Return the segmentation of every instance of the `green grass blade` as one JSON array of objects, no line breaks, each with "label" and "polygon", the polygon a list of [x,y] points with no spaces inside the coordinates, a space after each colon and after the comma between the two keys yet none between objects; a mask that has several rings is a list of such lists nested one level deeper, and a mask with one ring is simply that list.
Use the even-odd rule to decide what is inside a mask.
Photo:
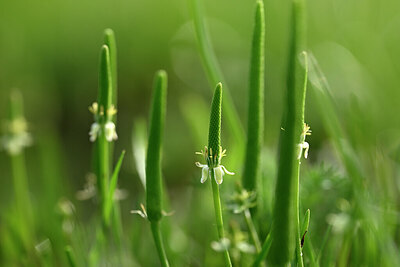
[{"label": "green grass blade", "polygon": [[260,266],[263,262],[263,261],[268,255],[269,251],[271,247],[272,240],[272,236],[271,233],[269,233],[266,238],[262,247],[262,248],[261,252],[257,255],[256,259],[253,264],[253,265],[251,266],[256,267]]},{"label": "green grass blade", "polygon": [[260,174],[260,158],[264,129],[264,69],[265,29],[264,6],[263,1],[259,0],[256,5],[255,20],[252,45],[250,69],[249,97],[248,110],[248,120],[247,141],[245,162],[242,180],[243,186],[246,190],[251,191],[256,190],[256,184],[257,178]]},{"label": "green grass blade", "polygon": [[[97,173],[98,183],[100,195],[100,201],[102,207],[107,196],[110,171],[110,147],[106,139],[105,134],[105,126],[106,116],[99,116],[99,122],[101,126],[101,130],[96,141],[97,145],[96,152]],[[104,114],[110,108],[111,104],[112,87],[111,84],[111,73],[110,62],[109,49],[107,45],[103,45],[101,49],[100,56],[99,84],[98,100],[99,108],[99,112]]]},{"label": "green grass blade", "polygon": [[235,143],[238,147],[239,151],[242,152],[244,147],[245,134],[238,115],[234,106],[232,98],[226,85],[224,77],[220,68],[211,44],[208,32],[203,19],[203,16],[199,0],[189,0],[190,9],[194,24],[194,27],[200,55],[207,77],[212,89],[218,82],[224,83],[225,88],[223,108],[231,132],[232,132],[235,139]]},{"label": "green grass blade", "polygon": [[162,184],[161,161],[162,138],[164,129],[164,125],[166,109],[167,83],[167,75],[165,71],[159,71],[156,75],[154,83],[153,96],[151,109],[149,137],[146,162],[146,198],[148,218],[151,222],[160,220],[162,216]]},{"label": "green grass blade", "polygon": [[22,94],[17,90],[13,90],[10,95],[10,101],[8,113],[9,117],[7,124],[7,131],[6,135],[8,138],[3,145],[10,157],[11,170],[13,181],[15,206],[18,218],[18,234],[25,248],[28,249],[32,246],[33,238],[34,219],[31,205],[27,171],[26,168],[24,149],[27,146],[31,144],[31,138],[27,130],[27,124],[24,115]]},{"label": "green grass blade", "polygon": [[301,229],[301,233],[302,235],[306,233],[307,232],[308,232],[309,225],[310,221],[310,209],[307,209],[302,225]]},{"label": "green grass blade", "polygon": [[292,7],[292,28],[290,49],[287,81],[286,108],[280,139],[278,170],[278,174],[276,187],[274,213],[274,221],[272,230],[271,261],[274,265],[280,265],[282,266],[291,262],[296,248],[298,262],[302,267],[302,262],[300,254],[299,197],[299,168],[300,160],[298,157],[298,152],[304,125],[305,87],[307,80],[304,76],[306,75],[301,66],[299,59],[301,52],[304,51],[305,42],[304,21],[304,0],[294,0]]},{"label": "green grass blade", "polygon": [[77,266],[75,254],[74,253],[72,247],[68,245],[68,246],[65,247],[65,252],[68,262],[69,266],[71,267],[75,267]]},{"label": "green grass blade", "polygon": [[168,262],[162,241],[161,233],[159,227],[159,222],[162,217],[163,199],[161,163],[162,138],[164,129],[167,95],[167,75],[165,71],[160,70],[156,74],[154,82],[153,95],[151,108],[149,137],[146,162],[146,195],[147,213],[148,219],[151,223],[151,227],[154,239],[162,266],[169,266]]},{"label": "green grass blade", "polygon": [[117,104],[118,93],[117,86],[117,79],[118,81],[117,72],[117,50],[114,31],[111,29],[106,29],[104,32],[104,44],[108,46],[110,54],[111,75],[112,85],[112,94],[111,101],[112,103],[116,108]]},{"label": "green grass blade", "polygon": [[99,88],[98,101],[100,108],[103,107],[103,112],[107,111],[111,107],[112,103],[112,76],[111,69],[110,50],[107,45],[102,45],[100,53],[100,59],[99,82]]},{"label": "green grass blade", "polygon": [[117,185],[120,168],[125,155],[125,151],[122,151],[121,155],[120,156],[116,165],[110,181],[110,186],[109,186],[107,198],[105,200],[105,205],[104,212],[103,214],[106,225],[110,225],[110,218],[113,205],[114,201],[114,195]]}]

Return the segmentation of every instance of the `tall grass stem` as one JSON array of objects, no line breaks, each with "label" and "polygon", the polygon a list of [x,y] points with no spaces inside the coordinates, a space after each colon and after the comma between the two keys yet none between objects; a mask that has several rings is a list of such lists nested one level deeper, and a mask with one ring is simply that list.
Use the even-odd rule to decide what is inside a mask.
[{"label": "tall grass stem", "polygon": [[256,191],[256,182],[260,173],[260,158],[264,129],[264,70],[265,28],[264,7],[263,0],[258,0],[256,6],[255,17],[251,55],[250,70],[250,75],[248,99],[248,119],[247,140],[245,162],[242,180],[243,187],[248,191]]}]

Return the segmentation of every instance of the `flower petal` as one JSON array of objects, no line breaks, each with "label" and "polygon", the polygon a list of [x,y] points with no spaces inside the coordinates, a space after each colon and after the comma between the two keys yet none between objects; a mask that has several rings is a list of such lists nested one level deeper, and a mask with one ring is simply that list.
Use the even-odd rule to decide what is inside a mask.
[{"label": "flower petal", "polygon": [[203,183],[208,179],[209,171],[209,167],[207,165],[203,165],[204,167],[202,168],[202,172],[201,183]]},{"label": "flower petal", "polygon": [[309,144],[307,142],[304,142],[303,144],[304,152],[304,156],[306,160],[308,158]]},{"label": "flower petal", "polygon": [[230,175],[234,175],[236,173],[228,171],[222,164],[221,167],[226,174]]},{"label": "flower petal", "polygon": [[217,184],[222,184],[223,180],[224,171],[222,170],[221,166],[220,166],[213,168],[214,173],[214,177]]},{"label": "flower petal", "polygon": [[118,137],[117,137],[115,124],[112,122],[107,122],[105,125],[105,136],[107,141],[110,142],[114,140],[117,140]]},{"label": "flower petal", "polygon": [[199,162],[195,162],[195,165],[200,168],[203,168],[207,166],[208,165],[202,164]]},{"label": "flower petal", "polygon": [[90,132],[89,133],[90,137],[90,141],[93,142],[97,139],[97,136],[100,130],[100,125],[96,122],[94,122],[91,126]]},{"label": "flower petal", "polygon": [[303,149],[303,144],[301,143],[302,144],[298,144],[298,153],[297,158],[298,160],[302,158],[301,157]]}]

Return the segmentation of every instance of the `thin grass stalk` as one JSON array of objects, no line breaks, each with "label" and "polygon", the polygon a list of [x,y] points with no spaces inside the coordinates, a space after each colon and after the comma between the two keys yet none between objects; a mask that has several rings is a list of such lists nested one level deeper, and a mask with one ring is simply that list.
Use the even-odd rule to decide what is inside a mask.
[{"label": "thin grass stalk", "polygon": [[245,209],[243,213],[244,213],[244,216],[246,224],[250,234],[250,236],[256,249],[256,252],[259,253],[261,252],[261,245],[260,241],[258,237],[258,234],[254,225],[252,218],[251,213],[249,209]]},{"label": "thin grass stalk", "polygon": [[[14,196],[17,215],[19,224],[18,229],[20,237],[23,243],[24,249],[27,249],[33,245],[33,234],[30,229],[33,229],[33,216],[29,194],[28,180],[25,161],[24,148],[19,146],[14,149],[10,143],[8,151],[9,152],[14,189]],[[9,142],[12,143],[13,139],[22,138],[27,135],[26,130],[26,121],[24,117],[23,106],[23,101],[21,93],[17,90],[13,90],[10,95],[10,99],[8,129],[11,138]]]},{"label": "thin grass stalk", "polygon": [[265,29],[264,6],[263,1],[259,0],[256,5],[255,18],[251,55],[250,69],[248,113],[248,121],[247,138],[246,153],[244,169],[242,180],[243,187],[248,191],[256,191],[256,182],[260,174],[260,162],[261,152],[264,130],[264,69]]},{"label": "thin grass stalk", "polygon": [[110,220],[106,218],[107,210],[107,202],[109,202],[109,191],[111,172],[111,143],[117,138],[115,130],[115,125],[113,122],[113,118],[116,112],[115,106],[112,103],[112,79],[110,57],[110,51],[108,45],[103,45],[100,50],[99,71],[99,85],[97,102],[90,107],[90,111],[94,114],[95,120],[90,133],[91,137],[91,141],[95,141],[95,160],[94,158],[98,184],[99,199],[101,215],[101,223],[96,230],[96,242],[90,253],[89,262],[92,267],[98,264],[99,257],[102,253],[106,239],[106,233],[110,226]]},{"label": "thin grass stalk", "polygon": [[103,211],[105,207],[104,203],[107,196],[110,173],[110,147],[109,143],[106,138],[105,131],[106,113],[110,108],[112,104],[112,86],[111,79],[110,56],[109,49],[107,45],[103,45],[101,49],[100,56],[99,88],[98,97],[98,103],[100,111],[99,112],[104,115],[99,117],[99,121],[101,129],[98,135],[97,142],[96,141],[97,149],[97,154],[96,154],[98,166],[98,176],[99,190],[101,195],[100,200],[102,211]]},{"label": "thin grass stalk", "polygon": [[[117,107],[118,94],[117,83],[118,85],[117,68],[117,49],[116,44],[115,35],[113,30],[108,28],[109,29],[105,29],[104,34],[104,44],[108,46],[109,47],[110,59],[110,65],[112,81],[112,92],[111,101],[114,106]],[[113,121],[116,122],[116,116],[114,116]]]},{"label": "thin grass stalk", "polygon": [[[109,47],[110,64],[111,76],[111,84],[112,88],[111,101],[115,108],[117,108],[118,95],[117,80],[118,82],[117,71],[117,49],[116,44],[115,35],[113,30],[108,28],[104,30],[104,44]],[[117,245],[121,245],[122,233],[122,224],[120,212],[120,204],[118,200],[114,200],[112,207],[112,216],[113,216],[111,224],[111,228]],[[112,162],[112,156],[114,151],[114,147],[113,143],[110,143],[110,159]],[[116,124],[117,120],[117,116],[113,116],[112,121]],[[110,166],[112,163],[110,161]]]},{"label": "thin grass stalk", "polygon": [[282,266],[292,262],[293,255],[296,255],[296,260],[299,266],[303,266],[300,243],[299,202],[299,172],[300,158],[298,157],[302,136],[304,129],[304,116],[305,92],[307,79],[299,61],[300,55],[304,49],[305,44],[304,9],[304,0],[294,0],[292,3],[292,28],[290,49],[287,81],[286,108],[280,138],[278,173],[275,196],[274,219],[272,231],[271,258],[272,264]]},{"label": "thin grass stalk", "polygon": [[[208,165],[210,169],[210,178],[212,186],[213,198],[216,220],[217,230],[219,239],[222,240],[225,236],[224,231],[222,210],[220,197],[219,186],[216,180],[214,168],[219,166],[220,162],[221,154],[221,117],[222,95],[222,84],[218,83],[215,90],[212,102],[209,127],[208,146],[209,156],[208,161]],[[228,249],[225,249],[224,254],[226,266],[232,266],[231,260],[230,258]]]},{"label": "thin grass stalk", "polygon": [[189,0],[189,4],[192,17],[200,56],[209,82],[212,89],[218,82],[222,82],[225,86],[224,101],[223,105],[224,113],[227,119],[228,124],[235,140],[235,143],[241,153],[243,150],[243,141],[245,137],[243,128],[233,102],[232,98],[226,85],[224,77],[220,68],[210,40],[209,34],[204,21],[202,10],[199,0]]},{"label": "thin grass stalk", "polygon": [[163,243],[162,236],[160,228],[160,224],[159,221],[155,221],[150,223],[152,232],[159,257],[160,258],[161,266],[166,267],[170,266],[169,265],[165,250]]},{"label": "thin grass stalk", "polygon": [[159,227],[159,223],[162,217],[163,203],[161,160],[162,143],[164,128],[166,108],[167,84],[167,75],[165,71],[158,71],[155,76],[152,102],[151,109],[149,135],[146,163],[146,195],[147,217],[150,222],[154,240],[160,260],[162,266],[169,266],[164,247]]},{"label": "thin grass stalk", "polygon": [[75,254],[71,246],[70,247],[69,245],[65,247],[65,252],[69,266],[71,267],[75,267],[77,266]]},{"label": "thin grass stalk", "polygon": [[260,254],[259,252],[252,266],[255,267],[257,267],[263,264],[264,259],[268,256],[269,251],[271,247],[272,240],[272,236],[271,233],[269,233],[266,238],[264,242]]}]

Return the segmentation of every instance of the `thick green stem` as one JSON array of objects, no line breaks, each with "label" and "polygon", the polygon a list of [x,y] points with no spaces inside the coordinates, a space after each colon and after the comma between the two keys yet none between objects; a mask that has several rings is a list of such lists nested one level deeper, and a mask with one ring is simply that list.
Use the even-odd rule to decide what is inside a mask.
[{"label": "thick green stem", "polygon": [[[216,221],[218,236],[219,240],[223,239],[225,237],[223,224],[223,220],[221,203],[219,189],[219,185],[216,183],[213,170],[212,172],[211,170],[211,180],[213,196],[214,206],[215,211]],[[224,250],[224,255],[226,266],[232,266],[228,249]]]},{"label": "thick green stem", "polygon": [[281,131],[279,153],[278,173],[275,196],[274,219],[272,231],[271,260],[274,265],[285,265],[293,261],[293,255],[296,255],[297,262],[299,266],[303,265],[300,242],[299,203],[299,181],[300,159],[299,154],[305,137],[304,128],[304,114],[305,96],[307,77],[300,63],[301,57],[306,58],[304,51],[305,44],[304,17],[304,0],[293,0],[292,11],[292,28],[289,59],[287,80],[286,109]]},{"label": "thick green stem", "polygon": [[165,251],[162,239],[159,223],[158,221],[153,221],[155,222],[151,222],[151,228],[154,240],[157,250],[159,256],[160,262],[163,267],[167,267],[170,265],[169,264]]}]

